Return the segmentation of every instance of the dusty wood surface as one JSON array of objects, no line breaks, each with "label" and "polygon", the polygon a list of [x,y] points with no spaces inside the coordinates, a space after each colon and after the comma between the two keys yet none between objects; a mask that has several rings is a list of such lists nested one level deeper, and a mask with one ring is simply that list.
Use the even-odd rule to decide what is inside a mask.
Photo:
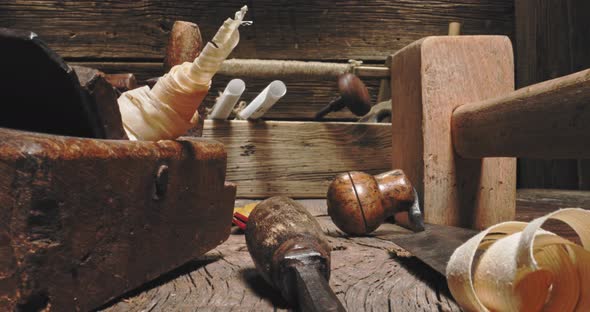
[{"label": "dusty wood surface", "polygon": [[[326,205],[324,200],[300,200],[318,219],[327,234],[333,248],[331,286],[349,311],[458,311],[447,290],[444,279],[414,258],[406,258],[395,256],[399,248],[391,242],[380,239],[379,235],[390,235],[395,231],[406,231],[391,224],[385,224],[377,230],[377,237],[347,237],[338,231],[326,215]],[[199,260],[195,261],[120,299],[103,310],[111,312],[118,311],[281,311],[289,309],[277,292],[272,290],[256,272],[247,250],[243,235],[235,232],[229,240]],[[549,190],[518,190],[516,220],[528,221],[559,208],[572,207],[590,208],[590,192]],[[548,223],[548,229],[573,240],[573,232],[562,224]],[[250,200],[239,200],[235,205],[243,205]]]},{"label": "dusty wood surface", "polygon": [[221,144],[210,140],[191,138],[177,141],[133,142],[122,140],[97,140],[54,136],[4,129],[0,129],[0,255],[0,311],[35,311],[48,307],[48,311],[86,311],[103,303],[199,256],[223,242],[229,234],[235,188],[224,186],[226,155]]},{"label": "dusty wood surface", "polygon": [[[249,4],[247,19],[255,21],[252,26],[241,29],[241,41],[233,56],[242,58],[313,59],[323,59],[327,60],[356,58],[367,60],[379,60],[419,38],[430,35],[446,35],[449,21],[459,21],[463,23],[464,34],[500,34],[511,35],[513,31],[513,1],[468,0],[452,1],[433,0],[423,1],[391,1],[383,0],[330,2],[280,1],[264,0]],[[0,4],[0,26],[24,28],[38,33],[59,53],[68,58],[106,58],[163,59],[168,35],[175,19],[198,23],[205,40],[210,39],[225,19],[232,16],[246,2],[205,0],[125,1],[119,0],[66,2],[51,0],[34,1],[8,0]]]},{"label": "dusty wood surface", "polygon": [[465,158],[499,157],[528,157],[541,159],[560,158],[590,158],[590,145],[581,142],[590,142],[590,70],[583,70],[572,74],[528,86],[499,97],[460,106],[453,112],[452,119],[453,144],[457,153]]},{"label": "dusty wood surface", "polygon": [[[590,29],[590,21],[587,17],[590,11],[590,2],[586,1],[566,0],[515,0],[516,64],[517,87],[519,88],[579,71],[590,67],[590,60],[587,56],[590,52],[590,42],[587,35]],[[519,187],[534,188],[590,189],[590,161],[564,160],[551,160],[519,159]]]},{"label": "dusty wood surface", "polygon": [[512,219],[514,215],[516,172],[516,158],[465,159],[455,155],[451,138],[451,118],[453,110],[458,106],[506,94],[513,90],[513,70],[512,47],[508,38],[501,36],[440,36],[426,38],[412,44],[395,54],[392,61],[392,88],[392,167],[402,169],[415,184],[422,199],[425,221],[437,224],[461,226],[482,229],[496,223]]},{"label": "dusty wood surface", "polygon": [[[325,201],[312,200],[302,202],[316,217],[324,230],[332,247],[332,267],[330,285],[348,311],[431,311],[438,308],[444,311],[460,311],[449,295],[444,278],[423,264],[411,258],[399,258],[394,251],[400,249],[394,243],[374,237],[345,237],[335,226],[326,214]],[[229,240],[208,254],[207,258],[195,262],[172,275],[163,278],[144,291],[122,299],[117,303],[104,310],[109,312],[120,311],[288,311],[288,306],[281,298],[278,292],[272,290],[257,273],[247,250],[243,234],[238,233],[230,236]],[[381,226],[377,233],[388,234],[408,231],[391,224]]]},{"label": "dusty wood surface", "polygon": [[228,155],[227,180],[238,184],[238,197],[249,198],[263,198],[275,195],[287,195],[297,198],[325,198],[330,181],[338,174],[350,170],[364,171],[373,175],[390,169],[391,139],[391,126],[386,124],[371,124],[336,122],[298,122],[276,121],[261,122],[233,121],[221,122],[206,120],[203,131],[203,137],[220,141],[224,144]]}]

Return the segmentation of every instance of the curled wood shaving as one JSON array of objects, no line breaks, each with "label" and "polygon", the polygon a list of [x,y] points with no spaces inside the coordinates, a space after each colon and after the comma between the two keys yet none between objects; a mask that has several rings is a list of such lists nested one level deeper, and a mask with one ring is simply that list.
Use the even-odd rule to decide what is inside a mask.
[{"label": "curled wood shaving", "polygon": [[[475,236],[455,250],[448,264],[446,273],[449,289],[458,303],[467,311],[590,311],[590,211],[577,208],[569,208],[557,211],[527,223],[521,222],[505,222],[493,226]],[[555,234],[540,228],[547,219],[557,219],[567,224],[579,235],[582,246],[578,245]],[[475,263],[476,253],[480,255]]]},{"label": "curled wood shaving", "polygon": [[211,79],[217,72],[222,63],[233,50],[239,42],[239,34],[238,27],[249,22],[244,22],[243,18],[247,11],[247,5],[235,14],[235,19],[228,18],[221,27],[213,38],[193,62],[187,62],[175,66],[165,75],[159,79],[152,89],[146,86],[125,92],[119,97],[118,102],[124,128],[130,140],[148,140],[155,141],[165,139],[174,139],[184,134],[198,122],[198,108],[207,94],[211,84]]}]

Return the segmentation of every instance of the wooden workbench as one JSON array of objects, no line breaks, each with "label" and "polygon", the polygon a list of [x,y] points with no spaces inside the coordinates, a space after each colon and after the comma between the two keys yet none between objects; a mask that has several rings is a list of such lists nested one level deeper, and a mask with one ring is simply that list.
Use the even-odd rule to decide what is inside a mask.
[{"label": "wooden workbench", "polygon": [[[348,311],[460,311],[449,294],[444,278],[415,258],[409,256],[395,244],[380,237],[403,229],[391,224],[382,225],[372,237],[347,237],[337,230],[327,215],[324,200],[302,200],[303,204],[315,215],[326,232],[333,248],[332,257],[332,275],[330,284]],[[201,259],[194,261],[103,307],[103,311],[143,311],[147,312],[166,311],[274,311],[288,310],[288,305],[257,275],[247,250],[243,234],[236,232],[224,243]],[[517,220],[528,221],[558,208],[575,207],[590,208],[590,192],[542,190],[519,190],[517,204]],[[563,235],[572,236],[566,227],[556,223],[549,229]]]}]

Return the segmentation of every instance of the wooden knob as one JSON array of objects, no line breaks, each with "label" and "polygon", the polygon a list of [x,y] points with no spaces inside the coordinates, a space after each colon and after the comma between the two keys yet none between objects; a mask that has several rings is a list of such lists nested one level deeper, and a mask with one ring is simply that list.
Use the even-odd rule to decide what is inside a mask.
[{"label": "wooden knob", "polygon": [[383,223],[385,219],[399,211],[407,211],[415,200],[415,195],[412,185],[405,175],[402,170],[393,170],[374,176],[361,172],[347,172],[336,177],[330,185],[327,195],[328,212],[334,223],[344,232],[353,235],[362,235],[372,232]]},{"label": "wooden knob", "polygon": [[316,119],[320,119],[325,115],[332,111],[337,111],[345,107],[347,107],[354,114],[358,116],[362,116],[368,113],[371,109],[370,98],[367,87],[356,75],[349,73],[345,73],[340,76],[338,80],[338,86],[340,94],[340,97],[330,103],[319,112],[316,115]]}]

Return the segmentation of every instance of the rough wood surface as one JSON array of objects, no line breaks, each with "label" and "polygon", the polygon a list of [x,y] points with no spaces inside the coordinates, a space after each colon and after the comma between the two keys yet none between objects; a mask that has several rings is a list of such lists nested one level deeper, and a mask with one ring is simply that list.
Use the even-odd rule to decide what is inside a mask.
[{"label": "rough wood surface", "polygon": [[222,144],[210,140],[187,138],[179,141],[133,142],[122,140],[97,140],[55,136],[4,129],[0,129],[0,272],[0,311],[36,311],[47,307],[49,311],[86,311],[177,267],[215,247],[229,236],[235,186],[224,186],[226,156]]},{"label": "rough wood surface", "polygon": [[[516,76],[518,88],[579,71],[590,67],[590,60],[587,56],[590,52],[590,43],[587,39],[587,34],[590,30],[590,21],[587,17],[590,11],[590,2],[586,1],[566,0],[520,0],[515,2],[515,18],[517,70]],[[526,159],[519,159],[519,187],[534,188],[552,188],[575,189],[579,187],[590,189],[590,183],[583,181],[590,181],[590,165],[578,166],[578,161],[573,159],[565,160],[542,160]]]},{"label": "rough wood surface", "polygon": [[451,116],[454,109],[461,105],[506,94],[513,90],[513,70],[512,47],[508,38],[501,36],[442,36],[426,38],[416,42],[395,54],[392,61],[392,139],[392,167],[402,169],[415,184],[422,199],[425,221],[436,224],[460,226],[480,229],[514,218],[516,171],[516,159],[506,158],[465,159],[455,155],[451,138]]},{"label": "rough wood surface", "polygon": [[[513,1],[471,0],[450,1],[446,0],[404,1],[373,0],[369,1],[321,1],[317,2],[264,0],[253,3],[248,1],[249,9],[246,19],[255,21],[252,26],[241,29],[241,40],[233,56],[241,58],[312,59],[348,59],[379,60],[417,39],[429,35],[446,34],[449,20],[463,22],[465,34],[496,34],[511,35],[513,31]],[[186,0],[166,0],[126,1],[120,0],[98,1],[87,0],[68,2],[53,0],[31,1],[21,0],[7,0],[0,3],[0,26],[26,29],[36,32],[64,57],[87,58],[118,58],[163,59],[168,35],[175,20],[183,20],[198,24],[205,40],[209,40],[225,19],[233,15],[236,10],[247,2],[242,1]]]},{"label": "rough wood surface", "polygon": [[590,145],[583,142],[590,142],[590,70],[584,70],[572,74],[535,84],[494,98],[460,106],[452,113],[452,126],[453,142],[456,152],[464,158],[498,157],[527,157],[544,159],[557,158],[590,158]]},{"label": "rough wood surface", "polygon": [[[317,219],[325,232],[332,247],[330,286],[348,311],[430,311],[438,309],[445,311],[461,311],[451,299],[444,278],[427,266],[412,258],[402,258],[395,255],[400,248],[392,242],[374,237],[349,237],[342,234],[326,215],[325,201],[303,201],[303,203]],[[290,308],[281,298],[279,293],[271,289],[255,270],[254,265],[247,250],[243,233],[234,233],[226,242],[207,254],[207,257],[197,261],[172,275],[166,276],[144,289],[124,297],[103,311],[152,311],[286,311]],[[376,233],[386,235],[407,230],[391,224],[385,224]]]},{"label": "rough wood surface", "polygon": [[[406,230],[387,223],[378,228],[376,237],[348,237],[339,232],[326,215],[327,211],[325,200],[299,200],[318,220],[327,234],[333,249],[331,286],[349,311],[460,311],[449,295],[444,280],[435,272],[414,258],[404,258],[396,255],[403,253],[398,246],[379,237]],[[103,310],[108,312],[123,311],[283,311],[289,308],[277,292],[273,291],[255,271],[242,234],[236,231],[227,241],[200,259],[121,298]],[[518,190],[516,220],[528,221],[559,208],[572,207],[590,208],[590,192],[547,190]],[[572,231],[562,224],[548,223],[547,229],[573,240]],[[252,201],[239,199],[237,207]]]},{"label": "rough wood surface", "polygon": [[372,124],[337,122],[303,122],[269,121],[265,122],[233,121],[222,122],[206,120],[202,137],[221,141],[225,146],[228,156],[227,180],[238,184],[238,197],[255,198],[263,198],[276,195],[283,195],[298,198],[325,198],[330,181],[338,174],[350,170],[356,170],[374,174],[390,170],[391,146],[391,126],[386,124]]},{"label": "rough wood surface", "polygon": [[93,126],[95,133],[100,134],[99,137],[106,139],[128,139],[122,124],[121,116],[117,102],[118,94],[112,84],[107,81],[104,73],[92,68],[77,66],[70,66],[75,72],[80,82],[84,96],[86,97],[93,116],[96,116],[96,125]]}]

